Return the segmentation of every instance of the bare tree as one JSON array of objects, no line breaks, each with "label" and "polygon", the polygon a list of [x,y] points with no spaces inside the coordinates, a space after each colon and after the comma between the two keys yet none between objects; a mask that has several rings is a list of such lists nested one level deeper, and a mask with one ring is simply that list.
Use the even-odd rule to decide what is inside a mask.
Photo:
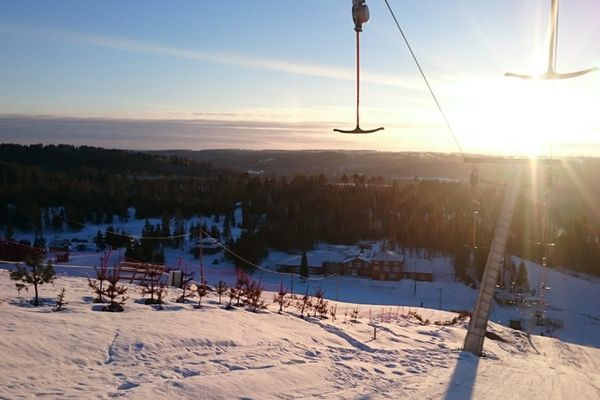
[{"label": "bare tree", "polygon": [[218,295],[218,303],[221,304],[221,301],[222,295],[226,293],[229,287],[228,287],[227,283],[221,280],[220,280],[217,285],[216,284],[215,290]]},{"label": "bare tree", "polygon": [[182,271],[182,288],[183,292],[181,296],[176,299],[177,304],[178,303],[185,303],[185,299],[194,296],[194,294],[191,290],[190,293],[187,292],[191,283],[193,280],[193,272],[189,271],[185,270],[187,271]]}]

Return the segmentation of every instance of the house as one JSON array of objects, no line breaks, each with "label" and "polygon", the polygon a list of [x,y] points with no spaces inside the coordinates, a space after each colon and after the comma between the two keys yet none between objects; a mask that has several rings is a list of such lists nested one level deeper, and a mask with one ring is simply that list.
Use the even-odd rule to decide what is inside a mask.
[{"label": "house", "polygon": [[69,253],[68,251],[63,253],[59,252],[55,253],[55,263],[62,263],[69,262]]},{"label": "house", "polygon": [[403,278],[404,255],[391,251],[382,251],[371,258],[371,278],[379,280],[399,280]]},{"label": "house", "polygon": [[371,276],[371,261],[367,258],[361,254],[345,259],[342,264],[342,269],[341,267],[340,274],[356,276]]},{"label": "house", "polygon": [[0,238],[0,259],[4,260],[15,261],[23,261],[29,256],[33,254],[37,254],[41,256],[45,256],[45,250],[40,248],[31,247],[30,243],[26,241],[16,242],[12,240],[8,239],[4,239]]},{"label": "house", "polygon": [[[337,273],[340,265],[343,260],[343,256],[337,252],[325,250],[314,250],[306,253],[309,275],[319,275],[324,274]],[[280,261],[276,265],[278,271],[283,272],[288,272],[300,274],[300,267],[302,258],[302,254],[298,254]]]},{"label": "house", "polygon": [[206,238],[198,239],[196,242],[195,248],[195,252],[199,254],[200,249],[202,249],[202,253],[209,255],[215,254],[221,251],[222,247],[217,240],[211,237],[204,237]]},{"label": "house", "polygon": [[419,281],[433,282],[433,270],[430,262],[416,262],[412,265],[406,266],[402,274],[402,279],[410,279]]}]

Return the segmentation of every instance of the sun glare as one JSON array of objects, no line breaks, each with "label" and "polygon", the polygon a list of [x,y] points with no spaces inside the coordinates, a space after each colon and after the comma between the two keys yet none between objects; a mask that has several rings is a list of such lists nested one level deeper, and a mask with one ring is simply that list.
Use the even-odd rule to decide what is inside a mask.
[{"label": "sun glare", "polygon": [[468,151],[524,156],[550,156],[556,151],[556,147],[582,137],[589,128],[588,124],[593,116],[586,98],[578,90],[555,81],[531,80],[525,81],[502,78],[492,79],[473,79],[459,83],[456,90],[461,90],[461,100],[453,106],[453,116],[456,121],[457,130],[463,139]]}]

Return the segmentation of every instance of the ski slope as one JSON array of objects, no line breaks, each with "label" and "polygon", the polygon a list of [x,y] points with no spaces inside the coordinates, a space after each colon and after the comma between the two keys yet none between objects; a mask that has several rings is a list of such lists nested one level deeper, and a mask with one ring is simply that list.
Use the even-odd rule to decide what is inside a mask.
[{"label": "ski slope", "polygon": [[[277,291],[281,283],[296,293],[312,292],[317,288],[321,288],[328,299],[352,303],[382,306],[403,306],[433,308],[447,310],[473,310],[478,291],[454,280],[452,259],[448,257],[437,257],[426,259],[417,254],[407,256],[405,267],[409,270],[416,265],[425,264],[434,272],[434,282],[415,282],[411,280],[391,281],[377,281],[369,278],[346,276],[314,276],[306,281],[296,276],[274,272],[277,263],[289,257],[287,253],[271,251],[266,259],[261,262],[263,269],[254,271],[254,279],[261,280],[267,290]],[[600,313],[597,306],[600,295],[600,280],[587,277],[579,277],[526,261],[530,286],[535,289],[539,280],[545,281],[553,288],[544,294],[548,305],[546,311],[548,316],[565,322],[563,328],[550,333],[565,342],[600,347]],[[94,266],[100,265],[100,258],[109,256],[107,266],[116,267],[124,256],[124,250],[115,250],[110,253],[95,251],[93,240],[98,230],[105,231],[107,224],[96,225],[88,224],[78,232],[53,232],[49,230],[44,233],[47,240],[80,238],[88,240],[88,250],[83,252],[71,252],[70,262],[55,267],[60,276],[94,277]],[[204,275],[210,285],[222,280],[230,284],[236,280],[236,273],[232,262],[224,258],[221,252],[213,255],[205,255],[202,262]],[[194,243],[186,241],[182,249],[165,248],[166,265],[171,268],[184,269],[194,273],[196,279],[200,279],[200,260],[193,260],[190,250]],[[491,320],[507,326],[511,319],[527,317],[532,311],[515,307],[501,307],[495,304],[492,311]],[[135,210],[131,208],[129,220],[121,221],[115,217],[113,222],[116,229],[135,234],[140,234],[145,221],[134,218]],[[345,255],[358,254],[358,246],[345,246],[320,243],[315,252],[338,252]],[[210,227],[213,223],[222,230],[223,216],[217,223],[211,217],[201,216],[187,220],[187,224],[205,223]],[[234,214],[235,223],[242,220],[242,210],[238,207]],[[538,334],[544,332],[544,327],[531,327],[531,333]],[[32,240],[31,234],[19,233],[16,238]],[[234,237],[239,237],[241,229],[237,226],[231,230]],[[381,242],[374,242],[372,252],[378,251]],[[13,265],[0,263],[0,268],[11,269]],[[151,218],[150,223],[157,225],[161,220]],[[517,264],[521,261],[514,257]]]},{"label": "ski slope", "polygon": [[[490,328],[508,342],[486,340],[484,359],[460,351],[465,333],[465,321],[453,326],[423,325],[408,314],[408,307],[384,308],[385,319],[379,313],[379,306],[361,305],[358,320],[344,322],[345,309],[354,305],[338,304],[338,321],[299,318],[296,310],[289,308],[280,316],[273,306],[256,314],[241,308],[226,310],[217,304],[214,293],[204,300],[202,309],[194,309],[192,303],[178,304],[169,301],[162,312],[140,302],[139,287],[130,287],[130,298],[123,313],[96,312],[85,278],[60,276],[53,285],[42,286],[41,296],[50,301],[63,286],[67,291],[67,310],[52,313],[49,306],[37,308],[28,305],[29,293],[18,294],[6,270],[0,270],[0,352],[4,361],[0,364],[0,398],[107,398],[149,399],[162,398],[205,399],[295,399],[308,398],[331,399],[470,399],[516,399],[557,398],[600,399],[600,349],[564,343],[552,338],[532,336],[530,341],[523,333],[494,324]],[[418,309],[419,314],[432,321],[449,321],[455,314],[429,309]],[[173,288],[167,299],[173,300],[179,292]],[[373,324],[377,329],[377,338],[373,339]]]}]

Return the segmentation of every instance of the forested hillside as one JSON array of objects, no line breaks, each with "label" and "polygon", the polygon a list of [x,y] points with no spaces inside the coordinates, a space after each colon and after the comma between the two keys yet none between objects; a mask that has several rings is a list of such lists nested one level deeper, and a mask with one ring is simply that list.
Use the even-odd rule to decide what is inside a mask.
[{"label": "forested hillside", "polygon": [[[243,209],[243,236],[229,245],[254,260],[260,260],[267,248],[294,251],[311,248],[318,241],[349,244],[362,240],[384,240],[391,246],[427,249],[432,252],[457,255],[457,260],[467,260],[472,243],[473,227],[477,227],[475,262],[478,272],[482,271],[504,190],[504,168],[482,167],[479,183],[473,186],[466,179],[394,179],[388,176],[301,174],[287,176],[218,169],[205,162],[190,160],[176,156],[165,157],[125,151],[71,146],[32,146],[0,145],[0,223],[4,236],[11,236],[15,230],[40,232],[44,229],[80,229],[81,223],[112,221],[112,214],[126,219],[128,207],[136,207],[136,218],[159,217],[186,219],[193,215],[222,214],[229,222],[238,201]],[[585,272],[600,273],[600,256],[597,199],[595,159],[584,163],[568,163],[555,168],[550,194],[546,241],[556,243],[550,254],[550,263],[567,266]],[[527,179],[521,191],[508,245],[510,252],[538,262],[541,257],[541,239],[547,170],[540,167]],[[450,172],[465,168],[465,164],[446,160]],[[431,170],[432,158],[422,157],[423,170]],[[407,158],[412,166],[418,158],[412,156]],[[441,155],[434,160],[435,165],[442,163]],[[474,220],[474,210],[479,212]]]}]

